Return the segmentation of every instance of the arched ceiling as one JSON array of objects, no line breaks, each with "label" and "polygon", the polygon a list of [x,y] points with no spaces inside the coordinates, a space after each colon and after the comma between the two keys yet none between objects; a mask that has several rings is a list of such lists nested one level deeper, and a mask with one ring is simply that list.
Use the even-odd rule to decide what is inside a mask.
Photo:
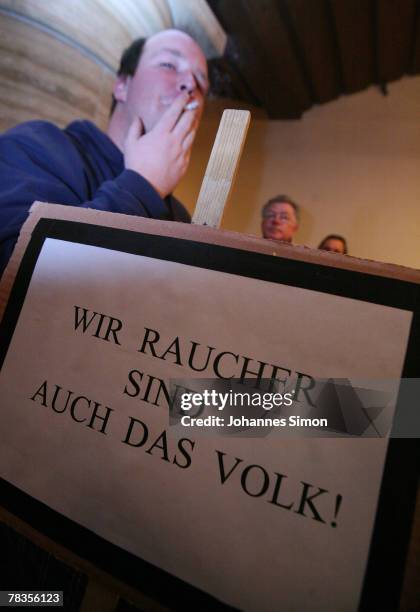
[{"label": "arched ceiling", "polygon": [[51,120],[61,126],[79,117],[91,119],[104,128],[109,114],[112,86],[122,52],[135,38],[149,35],[169,27],[187,28],[200,42],[209,58],[223,55],[226,44],[226,35],[214,16],[205,0],[53,0],[0,0],[0,131],[23,121],[36,118]]}]

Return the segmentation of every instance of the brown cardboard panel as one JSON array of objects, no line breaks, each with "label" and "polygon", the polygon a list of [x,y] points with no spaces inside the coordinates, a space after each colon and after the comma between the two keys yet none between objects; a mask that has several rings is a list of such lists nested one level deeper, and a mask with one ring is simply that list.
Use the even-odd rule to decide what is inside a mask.
[{"label": "brown cardboard panel", "polygon": [[[403,267],[362,260],[297,246],[288,245],[231,232],[227,232],[204,227],[139,218],[117,214],[105,213],[93,210],[78,209],[73,207],[35,203],[29,218],[22,229],[18,244],[3,277],[0,287],[0,315],[4,308],[21,259],[36,224],[42,217],[74,221],[130,230],[155,235],[167,236],[218,245],[300,261],[324,265],[333,268],[348,270],[416,283],[420,283],[420,272]],[[414,570],[418,548],[418,538],[413,538],[407,567],[404,600],[406,604],[415,598],[416,587]],[[16,525],[16,527],[25,531],[24,524],[10,517],[6,520]],[[55,545],[44,538],[44,544],[48,549]],[[36,533],[29,529],[28,536],[37,538]],[[0,515],[3,521],[7,518],[3,512]],[[417,520],[419,515],[419,509],[417,505]]]}]

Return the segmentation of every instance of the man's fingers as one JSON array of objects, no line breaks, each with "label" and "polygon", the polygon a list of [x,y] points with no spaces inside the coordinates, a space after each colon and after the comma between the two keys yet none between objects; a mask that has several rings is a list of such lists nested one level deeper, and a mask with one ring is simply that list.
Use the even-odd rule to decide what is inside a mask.
[{"label": "man's fingers", "polygon": [[181,116],[179,120],[172,131],[173,134],[182,142],[186,136],[192,129],[196,129],[198,120],[197,119],[197,111],[194,110],[190,111],[186,110]]},{"label": "man's fingers", "polygon": [[189,96],[188,92],[184,91],[174,99],[172,103],[164,113],[161,118],[156,125],[157,130],[163,132],[171,132],[174,128],[183,112],[186,104],[188,100]]},{"label": "man's fingers", "polygon": [[143,121],[136,115],[133,120],[128,129],[126,138],[127,142],[133,142],[139,139],[142,135],[144,131]]},{"label": "man's fingers", "polygon": [[188,151],[191,147],[195,138],[196,133],[195,129],[188,133],[182,142],[182,147],[183,151]]}]

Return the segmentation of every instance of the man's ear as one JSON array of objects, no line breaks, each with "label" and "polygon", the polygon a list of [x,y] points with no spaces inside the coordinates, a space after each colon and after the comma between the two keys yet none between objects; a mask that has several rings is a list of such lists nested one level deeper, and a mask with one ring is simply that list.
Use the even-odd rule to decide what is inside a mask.
[{"label": "man's ear", "polygon": [[130,77],[126,75],[119,75],[114,83],[113,92],[114,97],[117,102],[125,102],[127,98],[128,89],[128,85],[130,80]]}]

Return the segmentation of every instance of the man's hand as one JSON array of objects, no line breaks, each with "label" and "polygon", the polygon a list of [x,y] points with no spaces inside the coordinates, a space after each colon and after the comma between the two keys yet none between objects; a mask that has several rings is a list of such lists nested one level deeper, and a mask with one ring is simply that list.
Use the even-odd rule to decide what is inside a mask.
[{"label": "man's hand", "polygon": [[124,158],[125,168],[134,170],[148,180],[163,198],[172,192],[186,172],[189,162],[191,149],[198,125],[199,110],[184,110],[189,98],[188,92],[182,92],[167,109],[158,122],[147,134],[143,135],[143,125],[140,118],[135,118],[129,129],[124,144]]}]

